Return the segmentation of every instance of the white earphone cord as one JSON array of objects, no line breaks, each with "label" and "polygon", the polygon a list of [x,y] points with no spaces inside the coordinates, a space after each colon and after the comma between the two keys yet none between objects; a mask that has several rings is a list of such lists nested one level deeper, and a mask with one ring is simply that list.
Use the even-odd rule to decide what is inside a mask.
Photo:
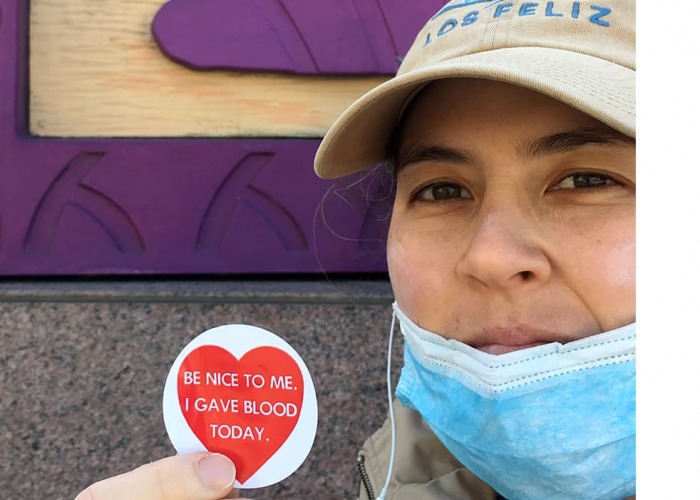
[{"label": "white earphone cord", "polygon": [[391,377],[391,366],[392,350],[396,313],[393,311],[389,336],[387,360],[387,388],[391,429],[391,445],[390,458],[386,481],[377,500],[385,500],[386,495],[392,475],[396,448],[396,431],[395,418],[393,404],[393,399]]}]

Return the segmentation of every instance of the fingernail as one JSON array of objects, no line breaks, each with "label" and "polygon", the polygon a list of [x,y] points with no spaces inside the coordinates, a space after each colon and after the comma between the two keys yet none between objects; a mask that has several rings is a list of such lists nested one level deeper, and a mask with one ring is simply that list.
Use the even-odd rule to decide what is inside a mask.
[{"label": "fingernail", "polygon": [[210,489],[218,491],[228,487],[232,485],[235,475],[235,467],[231,461],[225,456],[218,454],[209,454],[202,458],[198,464],[198,473],[203,485]]}]

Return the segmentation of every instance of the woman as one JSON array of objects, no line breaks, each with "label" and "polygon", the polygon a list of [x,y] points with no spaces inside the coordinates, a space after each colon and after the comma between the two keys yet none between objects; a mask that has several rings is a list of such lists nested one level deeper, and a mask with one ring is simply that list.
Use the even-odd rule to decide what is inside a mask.
[{"label": "woman", "polygon": [[[428,21],[403,63],[398,76],[359,99],[332,127],[317,153],[316,170],[321,177],[340,177],[382,162],[390,165],[396,178],[396,193],[387,248],[389,272],[396,300],[395,312],[406,340],[405,364],[397,390],[395,417],[366,442],[362,454],[364,479],[360,497],[413,498],[627,498],[635,495],[635,210],[634,1],[547,3],[453,0]],[[218,455],[196,454],[169,458],[97,484],[80,498],[218,499],[232,493],[233,464]],[[391,429],[399,435],[392,447]]]}]

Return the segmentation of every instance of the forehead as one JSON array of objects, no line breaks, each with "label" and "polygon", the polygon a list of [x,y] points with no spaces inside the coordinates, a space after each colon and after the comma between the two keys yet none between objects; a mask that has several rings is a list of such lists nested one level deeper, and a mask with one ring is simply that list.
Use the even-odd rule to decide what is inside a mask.
[{"label": "forehead", "polygon": [[561,128],[606,127],[601,122],[555,99],[523,87],[491,80],[467,78],[455,78],[434,81],[419,92],[408,106],[403,116],[399,127],[402,138],[417,130],[424,136],[432,131],[437,135],[445,134],[445,130],[462,129],[477,131],[493,128],[501,129],[508,128],[547,132],[551,132]]},{"label": "forehead", "polygon": [[493,157],[494,153],[515,154],[522,158],[538,156],[571,150],[594,144],[634,149],[635,140],[591,117],[557,100],[525,88],[495,81],[462,78],[439,80],[424,88],[409,104],[395,133],[389,151],[395,175],[408,163],[412,163],[426,151],[447,153],[453,159],[457,157],[474,160]]}]

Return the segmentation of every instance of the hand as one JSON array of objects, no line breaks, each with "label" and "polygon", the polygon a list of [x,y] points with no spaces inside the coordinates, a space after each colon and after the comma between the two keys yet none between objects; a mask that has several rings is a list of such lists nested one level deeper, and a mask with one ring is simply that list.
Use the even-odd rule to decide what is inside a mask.
[{"label": "hand", "polygon": [[173,456],[142,466],[130,472],[103,480],[92,485],[78,495],[75,500],[213,500],[227,498],[238,498],[238,491],[232,487],[235,476],[235,466],[228,458],[219,454],[200,452]]}]

